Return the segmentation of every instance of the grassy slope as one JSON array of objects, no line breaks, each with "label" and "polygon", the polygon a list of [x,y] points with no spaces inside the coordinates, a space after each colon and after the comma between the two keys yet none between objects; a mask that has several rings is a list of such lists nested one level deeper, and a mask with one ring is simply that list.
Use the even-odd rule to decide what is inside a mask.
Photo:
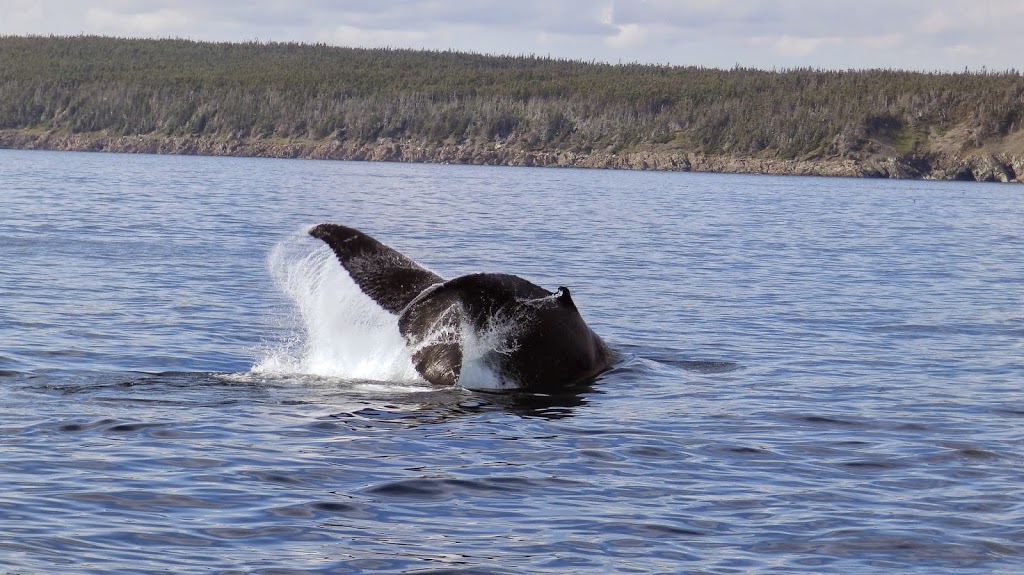
[{"label": "grassy slope", "polygon": [[363,50],[299,44],[225,44],[170,40],[136,40],[95,37],[0,37],[0,129],[58,133],[322,141],[366,143],[383,139],[424,145],[500,143],[525,150],[615,153],[656,151],[789,160],[864,159],[895,156],[1009,154],[1024,155],[1024,78],[1016,72],[996,74],[794,70],[778,72],[590,63],[531,57],[497,57],[459,53],[398,50]]}]

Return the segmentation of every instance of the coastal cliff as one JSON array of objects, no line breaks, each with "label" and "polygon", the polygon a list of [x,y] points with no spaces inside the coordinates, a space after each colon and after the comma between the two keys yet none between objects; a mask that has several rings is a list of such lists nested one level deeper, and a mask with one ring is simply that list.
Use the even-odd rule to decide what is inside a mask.
[{"label": "coastal cliff", "polygon": [[753,158],[653,150],[620,153],[529,150],[496,142],[433,145],[384,139],[367,143],[340,142],[336,140],[268,139],[223,139],[199,136],[115,136],[104,134],[59,134],[0,129],[0,148],[42,150],[283,158],[545,167],[561,167],[727,173],[950,180],[1008,183],[1024,181],[1024,157],[1006,154],[960,156],[936,153],[899,157],[875,157],[862,160],[825,158],[803,159]]}]

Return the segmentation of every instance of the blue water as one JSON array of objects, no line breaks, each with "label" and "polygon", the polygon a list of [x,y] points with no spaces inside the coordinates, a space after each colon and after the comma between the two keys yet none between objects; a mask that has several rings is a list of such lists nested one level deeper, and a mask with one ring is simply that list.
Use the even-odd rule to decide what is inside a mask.
[{"label": "blue water", "polygon": [[[1020,573],[1024,556],[1024,188],[1011,185],[69,153],[0,151],[0,572],[353,573]],[[324,220],[357,226],[448,278],[475,271],[513,272],[549,289],[566,284],[587,322],[624,356],[620,363],[588,388],[546,395],[502,395],[302,371],[312,315],[304,321],[276,252],[302,255],[302,229]]]}]

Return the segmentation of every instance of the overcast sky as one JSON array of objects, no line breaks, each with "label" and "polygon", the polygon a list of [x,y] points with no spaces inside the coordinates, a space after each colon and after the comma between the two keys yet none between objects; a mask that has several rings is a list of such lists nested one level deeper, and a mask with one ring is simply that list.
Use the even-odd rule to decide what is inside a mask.
[{"label": "overcast sky", "polygon": [[614,62],[641,62],[730,68],[737,64],[768,69],[804,66],[833,69],[884,68],[957,71],[967,69],[1024,69],[1024,0],[602,0],[592,1],[574,0],[254,0],[0,0],[0,35],[52,34],[63,35],[91,34],[134,37],[174,37],[216,41],[273,41],[320,42],[343,46],[445,49],[495,54],[526,54]]}]

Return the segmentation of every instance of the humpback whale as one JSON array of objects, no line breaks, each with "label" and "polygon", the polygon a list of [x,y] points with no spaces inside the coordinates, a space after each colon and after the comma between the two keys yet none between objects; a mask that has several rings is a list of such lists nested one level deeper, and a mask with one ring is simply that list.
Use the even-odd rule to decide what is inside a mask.
[{"label": "humpback whale", "polygon": [[615,354],[585,323],[565,286],[551,292],[513,274],[475,273],[446,280],[384,244],[353,228],[323,222],[307,232],[327,244],[360,290],[397,319],[399,330],[411,353],[412,362],[419,375],[432,384],[494,389],[550,390],[590,380],[610,367]]}]

